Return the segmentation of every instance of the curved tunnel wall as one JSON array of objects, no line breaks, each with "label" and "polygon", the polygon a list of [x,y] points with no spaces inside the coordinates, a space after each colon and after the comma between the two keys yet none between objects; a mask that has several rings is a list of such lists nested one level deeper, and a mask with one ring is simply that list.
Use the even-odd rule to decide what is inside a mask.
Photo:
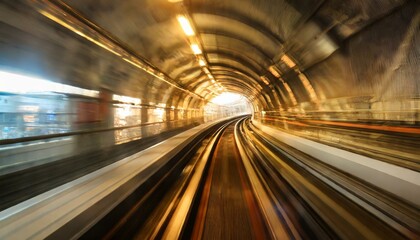
[{"label": "curved tunnel wall", "polygon": [[[413,4],[407,4],[385,17],[373,23],[360,32],[353,35],[342,44],[341,48],[325,60],[310,67],[303,72],[308,78],[316,93],[316,101],[310,101],[309,95],[297,73],[289,72],[284,78],[290,85],[299,103],[298,111],[303,113],[307,111],[314,117],[333,117],[341,112],[342,117],[356,120],[357,118],[366,119],[410,121],[418,121],[418,98],[420,91],[418,76],[420,72],[418,68],[419,40],[418,36],[419,16],[417,9]],[[347,115],[345,111],[351,111]],[[328,116],[329,112],[333,115]]]},{"label": "curved tunnel wall", "polygon": [[[273,5],[245,1],[242,5],[231,1],[223,5],[216,1],[190,1],[183,6],[190,12],[204,50],[209,51],[204,56],[208,62],[208,67],[218,81],[230,91],[244,94],[252,104],[257,118],[263,111],[268,115],[295,115],[320,119],[381,120],[394,120],[412,123],[418,122],[420,88],[418,78],[419,35],[419,7],[416,1],[385,2],[372,0],[364,3],[351,2],[344,7],[336,1],[307,1],[306,5],[287,1],[278,1]],[[183,119],[197,119],[197,123],[203,121],[204,109],[214,90],[203,72],[187,69],[197,69],[196,59],[181,32],[172,26],[177,26],[175,15],[181,7],[165,1],[149,2],[143,6],[136,6],[131,0],[119,5],[109,0],[98,3],[82,1],[68,1],[69,6],[60,1],[23,1],[1,4],[1,33],[2,37],[0,64],[3,68],[79,87],[102,92],[101,97],[88,100],[99,104],[110,99],[106,95],[115,94],[140,99],[144,109],[163,109],[163,121]],[[63,15],[59,10],[74,7],[81,12]],[[147,116],[151,110],[143,110],[143,115]],[[283,14],[279,15],[273,9],[280,9]],[[147,117],[142,117],[141,122],[148,122]],[[270,68],[276,69],[278,76],[272,72]]]},{"label": "curved tunnel wall", "polygon": [[[295,193],[310,188],[308,199],[316,192],[326,195],[309,202],[311,212],[320,213],[325,210],[323,201],[341,203],[343,193],[362,206],[369,206],[379,219],[402,233],[417,224],[404,202],[397,202],[394,194],[416,204],[414,171],[419,171],[419,140],[420,95],[419,68],[420,45],[419,38],[420,12],[418,0],[366,0],[360,1],[320,0],[143,0],[15,0],[0,2],[0,176],[5,179],[0,206],[2,210],[36,195],[125,158],[200,124],[253,110],[253,125],[270,135],[269,142],[293,147],[274,151],[259,139],[256,129],[243,130],[250,133],[247,137],[259,152],[253,156],[265,158],[263,149],[276,159],[267,162],[267,171],[290,169],[285,172],[271,172],[281,178],[290,176],[310,182],[297,184],[290,199],[296,203]],[[208,101],[222,92],[241,93],[252,106],[237,104],[219,106]],[[339,198],[330,198],[329,191],[323,192],[307,174],[309,169],[340,188],[324,186],[338,194]],[[195,37],[185,37],[176,20],[179,13],[193,22]],[[297,157],[304,156],[304,161],[287,160],[280,164],[271,164],[299,150]],[[337,232],[357,216],[364,218],[368,215],[346,215]],[[300,174],[287,162],[306,167]],[[317,159],[331,165],[332,169],[319,167]],[[191,47],[194,42],[203,52],[196,55]],[[391,196],[381,193],[377,187],[390,191]],[[24,185],[9,184],[11,177]],[[349,175],[357,177],[352,185],[340,184],[353,181]],[[158,171],[169,175],[166,165]],[[349,207],[335,204],[337,210]],[[178,136],[171,139],[178,143],[182,138]],[[376,196],[381,196],[372,201],[363,200]],[[170,147],[161,152],[175,152]],[[321,219],[331,222],[327,214]],[[357,188],[362,194],[352,195]],[[139,179],[137,174],[129,183]]]},{"label": "curved tunnel wall", "polygon": [[[0,149],[0,174],[26,167],[63,159],[90,152],[102,152],[106,149],[114,149],[131,141],[135,143],[157,135],[169,135],[211,120],[233,115],[236,111],[210,104],[212,108],[211,115],[204,113],[204,106],[209,102],[193,92],[186,90],[129,49],[107,39],[93,27],[74,18],[70,21],[57,23],[41,13],[42,9],[32,1],[13,1],[0,4],[0,78],[0,86],[12,86],[19,87],[16,75],[24,78],[31,77],[63,84],[55,87],[63,89],[74,87],[82,88],[72,93],[64,91],[49,94],[47,88],[34,93],[35,86],[27,92],[0,92],[0,145],[12,147]],[[26,82],[28,88],[39,83]],[[95,92],[89,96],[83,92]],[[75,25],[65,25],[71,22]]]},{"label": "curved tunnel wall", "polygon": [[[127,0],[123,1],[107,0],[17,0],[1,2],[0,10],[0,176],[58,161],[88,171],[80,161],[98,168],[145,148],[199,124],[244,112],[243,105],[220,106],[210,103],[210,99],[224,91],[242,94],[251,103],[254,117],[263,125],[272,126],[330,145],[363,152],[371,146],[377,156],[391,149],[393,153],[385,160],[412,169],[418,158],[416,138],[393,138],[396,136],[418,132],[420,107],[419,60],[420,50],[419,34],[420,14],[418,0],[387,1],[382,0],[352,1],[280,0],[195,0],[170,2],[166,0]],[[196,33],[194,38],[185,36],[176,20],[179,13],[189,18]],[[381,133],[388,128],[382,125],[414,125],[387,135]],[[22,82],[19,76],[25,80],[25,91],[2,91],[2,87],[14,88]],[[190,46],[191,42],[201,46],[202,54],[194,54]],[[51,81],[48,89],[37,86],[43,79]],[[356,127],[355,131],[339,131],[338,126]],[[327,129],[324,124],[333,125],[338,128]],[[411,161],[400,161],[401,155]],[[352,124],[347,121],[365,123]],[[205,61],[204,67],[199,60]]]},{"label": "curved tunnel wall", "polygon": [[[2,42],[2,53],[1,65],[12,69],[32,75],[40,76],[50,80],[94,90],[106,89],[117,94],[125,95],[142,99],[144,104],[155,103],[161,103],[182,108],[200,108],[203,104],[203,100],[197,96],[192,96],[181,91],[125,61],[111,52],[58,25],[31,9],[21,9],[18,15],[13,10],[13,6],[2,6],[2,10],[10,15],[2,14],[2,35],[6,36]],[[174,102],[169,96],[171,95],[184,96],[184,98]]]}]

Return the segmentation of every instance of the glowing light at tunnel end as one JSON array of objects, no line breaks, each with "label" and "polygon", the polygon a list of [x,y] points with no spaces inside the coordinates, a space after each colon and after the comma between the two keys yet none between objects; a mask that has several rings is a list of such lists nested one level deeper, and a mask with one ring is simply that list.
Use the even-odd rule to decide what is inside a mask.
[{"label": "glowing light at tunnel end", "polygon": [[244,98],[242,95],[235,93],[228,92],[224,92],[217,96],[212,99],[211,100],[210,102],[220,105],[230,105],[244,100]]}]

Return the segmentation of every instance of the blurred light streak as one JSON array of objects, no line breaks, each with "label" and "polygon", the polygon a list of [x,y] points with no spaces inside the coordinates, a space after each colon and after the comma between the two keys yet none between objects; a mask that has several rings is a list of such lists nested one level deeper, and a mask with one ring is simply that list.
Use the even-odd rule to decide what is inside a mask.
[{"label": "blurred light streak", "polygon": [[[75,33],[84,38],[90,41],[112,53],[122,58],[126,61],[152,75],[178,89],[196,97],[200,99],[204,99],[203,97],[166,80],[163,73],[158,70],[154,69],[154,67],[142,62],[138,57],[133,55],[119,45],[116,44],[107,40],[107,36],[100,32],[96,29],[89,26],[69,14],[64,10],[57,6],[53,3],[43,1],[39,1],[33,0],[34,7],[37,8],[38,12],[53,21]],[[136,63],[126,57],[134,58],[138,61],[142,64]],[[100,38],[100,40],[96,40],[95,37]],[[172,78],[171,80],[175,82]],[[93,23],[89,23],[93,25]]]},{"label": "blurred light streak", "polygon": [[23,75],[8,72],[0,71],[0,92],[4,92],[21,94],[30,93],[55,92],[60,93],[80,95],[91,97],[99,97],[99,91],[85,89],[59,83],[49,81],[44,79]]},{"label": "blurred light streak", "polygon": [[[131,115],[132,115],[131,109],[130,105],[125,105],[121,106],[122,107],[116,109],[116,117],[120,119],[120,120],[124,120],[127,117]],[[124,124],[121,125],[125,125],[125,121]]]},{"label": "blurred light streak", "polygon": [[328,121],[316,120],[307,120],[307,122],[312,123],[319,124],[323,124],[348,127],[360,128],[376,130],[393,132],[402,133],[420,134],[420,128],[406,127],[388,126],[372,125],[356,123],[344,123]]},{"label": "blurred light streak", "polygon": [[206,62],[202,59],[199,59],[199,65],[202,66],[206,66]]},{"label": "blurred light streak", "polygon": [[275,118],[269,117],[265,117],[264,120],[276,121],[281,122],[285,122],[289,124],[299,126],[306,127],[310,127],[310,125],[302,123],[296,121],[292,121],[288,120]]},{"label": "blurred light streak", "polygon": [[165,111],[165,110],[161,108],[157,108],[153,109],[153,116],[155,120],[155,121],[160,122],[164,121],[163,120],[163,118]]},{"label": "blurred light streak", "polygon": [[281,59],[289,68],[292,68],[296,66],[296,63],[288,56],[287,55],[283,55]]},{"label": "blurred light streak", "polygon": [[144,67],[139,64],[134,62],[129,59],[125,58],[123,58],[123,60],[135,66],[136,67],[141,69],[145,71],[159,79],[172,86],[182,91],[186,92],[199,98],[203,99],[203,97],[198,95],[199,94],[194,93],[176,85],[168,81],[162,76],[160,76],[150,71],[149,71]]},{"label": "blurred light streak", "polygon": [[125,103],[131,103],[137,105],[141,104],[141,99],[125,96],[119,95],[114,94],[113,96],[113,100],[116,101],[122,102]]},{"label": "blurred light streak", "polygon": [[[186,12],[182,15],[177,15],[177,19],[187,37],[189,37],[188,41],[192,50],[195,55],[199,55],[203,54],[202,48],[199,45],[199,41],[197,37],[195,37],[195,33],[193,29],[192,25],[188,18],[188,13]],[[199,56],[198,59],[199,66],[204,67],[203,70],[208,76],[210,80],[214,78],[207,67],[206,69],[205,66],[207,66],[207,63],[205,59],[201,56]]]},{"label": "blurred light streak", "polygon": [[290,99],[291,100],[293,105],[297,105],[297,101],[294,94],[289,85],[289,84],[282,79],[280,77],[280,79],[289,95]]},{"label": "blurred light streak", "polygon": [[189,21],[186,17],[182,15],[178,15],[177,18],[177,19],[181,26],[184,32],[187,36],[194,36],[195,34],[194,30],[193,30]]},{"label": "blurred light streak", "polygon": [[24,112],[38,112],[39,110],[39,106],[33,105],[21,105],[23,106],[18,106],[18,110]]},{"label": "blurred light streak", "polygon": [[193,53],[197,55],[202,54],[202,50],[200,48],[197,44],[191,44],[191,48],[193,52]]},{"label": "blurred light streak", "polygon": [[268,69],[275,77],[279,78],[280,76],[279,70],[273,65],[274,66],[270,66]]},{"label": "blurred light streak", "polygon": [[41,10],[39,12],[51,20],[57,23],[66,28],[90,41],[103,48],[109,51],[118,56],[121,56],[121,54],[120,54],[104,44],[100,42],[85,34],[81,31],[79,30],[75,27],[69,24],[53,15],[45,11]]},{"label": "blurred light streak", "polygon": [[269,86],[270,82],[266,76],[260,76],[260,78],[267,86],[268,84]]},{"label": "blurred light streak", "polygon": [[318,102],[318,98],[315,91],[313,87],[308,79],[305,74],[301,73],[298,73],[298,76],[302,83],[305,88],[309,94],[310,100],[314,102]]}]

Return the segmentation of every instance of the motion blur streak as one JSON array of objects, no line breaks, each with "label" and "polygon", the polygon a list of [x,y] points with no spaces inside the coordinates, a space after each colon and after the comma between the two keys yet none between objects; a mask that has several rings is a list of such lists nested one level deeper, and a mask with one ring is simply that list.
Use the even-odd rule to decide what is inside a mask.
[{"label": "motion blur streak", "polygon": [[0,5],[0,239],[160,239],[166,237],[176,239],[289,239],[420,239],[420,2],[415,0],[160,0],[4,0]]}]

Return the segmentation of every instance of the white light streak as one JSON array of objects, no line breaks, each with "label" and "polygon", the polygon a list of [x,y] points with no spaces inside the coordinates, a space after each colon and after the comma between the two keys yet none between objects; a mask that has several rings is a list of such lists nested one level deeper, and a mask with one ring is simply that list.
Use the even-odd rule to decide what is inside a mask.
[{"label": "white light streak", "polygon": [[193,30],[189,21],[185,16],[180,15],[176,17],[178,18],[177,19],[182,28],[184,32],[187,36],[194,36],[195,34],[194,30]]},{"label": "white light streak", "polygon": [[16,93],[18,94],[33,93],[54,92],[59,93],[81,95],[92,97],[98,97],[99,91],[90,90],[72,86],[64,84],[58,83],[35,77],[13,73],[8,72],[0,71],[0,92]]}]

